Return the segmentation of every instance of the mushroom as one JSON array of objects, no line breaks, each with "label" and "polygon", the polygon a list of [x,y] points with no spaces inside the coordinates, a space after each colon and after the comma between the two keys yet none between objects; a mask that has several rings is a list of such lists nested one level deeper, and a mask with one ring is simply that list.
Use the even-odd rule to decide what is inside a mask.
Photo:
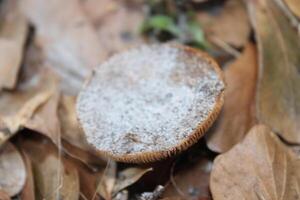
[{"label": "mushroom", "polygon": [[115,55],[95,69],[93,73],[78,96],[76,108],[79,121],[85,133],[87,140],[100,154],[105,155],[117,161],[139,163],[156,161],[176,154],[186,149],[200,139],[217,117],[223,104],[225,83],[222,72],[214,60],[204,53],[193,48],[172,44],[156,44],[154,45],[146,45]]}]

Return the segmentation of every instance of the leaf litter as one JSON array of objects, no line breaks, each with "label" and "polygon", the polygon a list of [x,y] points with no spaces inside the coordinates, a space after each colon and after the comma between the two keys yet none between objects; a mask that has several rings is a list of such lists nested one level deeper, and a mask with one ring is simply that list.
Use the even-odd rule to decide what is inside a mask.
[{"label": "leaf litter", "polygon": [[[0,199],[94,199],[193,199],[299,199],[297,192],[299,188],[299,142],[297,123],[299,119],[297,84],[299,80],[298,66],[299,56],[299,19],[298,6],[294,0],[262,0],[246,2],[248,9],[248,17],[242,1],[228,0],[223,2],[205,1],[190,1],[198,24],[195,35],[201,33],[201,42],[207,43],[207,51],[212,53],[224,68],[227,84],[225,105],[217,122],[206,137],[207,147],[203,139],[192,148],[200,155],[195,157],[188,152],[160,163],[151,163],[143,166],[126,164],[110,161],[87,144],[77,120],[75,109],[76,96],[86,76],[90,74],[92,69],[113,54],[141,44],[154,41],[155,34],[146,37],[138,32],[147,12],[145,5],[152,5],[138,1],[74,0],[45,2],[41,0],[26,0],[20,3],[14,0],[2,0],[0,12],[1,17],[0,30],[0,140]],[[170,10],[185,12],[179,4],[169,2]],[[179,159],[181,170],[172,171],[171,163]],[[248,131],[257,121],[266,125],[257,125]],[[216,50],[209,43],[221,47]],[[183,24],[174,20],[176,25]],[[179,17],[170,16],[173,20]],[[251,27],[247,18],[251,19]],[[168,178],[170,170],[172,177]],[[209,152],[208,156],[202,153]]]}]

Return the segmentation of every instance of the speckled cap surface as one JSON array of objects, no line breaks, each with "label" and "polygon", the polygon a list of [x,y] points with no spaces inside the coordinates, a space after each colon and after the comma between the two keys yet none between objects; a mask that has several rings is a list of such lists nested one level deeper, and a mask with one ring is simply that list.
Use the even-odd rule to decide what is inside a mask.
[{"label": "speckled cap surface", "polygon": [[223,104],[224,88],[224,82],[222,72],[214,61],[206,54],[192,48],[171,44],[155,45],[142,46],[114,56],[96,68],[93,74],[89,79],[77,98],[77,114],[88,141],[96,150],[118,161],[139,163],[158,160],[175,154],[186,149],[197,141],[211,125],[218,115]]}]

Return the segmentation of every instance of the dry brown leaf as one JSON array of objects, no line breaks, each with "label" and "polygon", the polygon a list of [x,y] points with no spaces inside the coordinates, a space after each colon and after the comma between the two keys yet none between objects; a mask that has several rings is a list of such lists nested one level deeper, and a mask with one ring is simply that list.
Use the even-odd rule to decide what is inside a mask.
[{"label": "dry brown leaf", "polygon": [[300,18],[300,4],[299,0],[284,0],[284,1],[288,7],[293,13],[295,15],[299,18]]},{"label": "dry brown leaf", "polygon": [[4,191],[0,189],[0,199],[3,200],[11,200],[10,196]]},{"label": "dry brown leaf", "polygon": [[116,194],[120,191],[124,189],[138,181],[142,176],[148,172],[154,170],[151,168],[128,168],[118,173],[118,176],[115,184],[113,189],[113,193]]},{"label": "dry brown leaf", "polygon": [[90,147],[87,142],[84,134],[78,122],[76,112],[76,98],[77,97],[73,96],[62,95],[61,97],[58,111],[61,124],[61,132],[62,138],[68,142],[69,143],[84,150],[88,150],[91,148]]},{"label": "dry brown leaf", "polygon": [[237,47],[241,47],[247,43],[250,32],[250,26],[245,6],[242,0],[227,0],[223,9],[219,9],[217,13],[215,11],[211,13],[205,12],[198,12],[197,15],[198,20],[202,26],[209,40],[213,41],[211,42],[221,41]]},{"label": "dry brown leaf", "polygon": [[16,148],[10,143],[7,143],[1,147],[0,150],[0,190],[2,190],[8,194],[10,196],[14,196],[19,193],[22,189],[25,183],[26,177],[26,168],[22,158],[20,154]]},{"label": "dry brown leaf", "polygon": [[1,127],[0,134],[0,144],[4,143],[8,139],[20,130],[25,127],[34,130],[43,134],[47,136],[52,139],[54,143],[58,143],[60,139],[60,129],[58,119],[58,117],[56,113],[58,105],[59,97],[59,93],[57,85],[57,80],[55,77],[55,75],[49,72],[45,72],[37,83],[40,84],[36,87],[30,87],[12,92],[4,92],[0,94],[0,121],[2,122],[0,126]]},{"label": "dry brown leaf", "polygon": [[34,138],[28,139],[24,139],[18,144],[23,151],[29,156],[32,163],[35,181],[36,195],[36,199],[47,199],[51,200],[62,199],[74,200],[79,198],[79,180],[77,170],[71,166],[67,164],[65,160],[62,158],[55,145],[46,138],[37,137],[38,135]]},{"label": "dry brown leaf", "polygon": [[28,29],[28,24],[26,19],[20,11],[19,6],[19,0],[6,0],[1,2],[0,17],[1,21],[0,26],[0,91],[3,89],[11,89],[15,88],[17,82],[17,78],[19,70],[23,56],[23,51],[25,42],[27,37]]},{"label": "dry brown leaf", "polygon": [[21,152],[21,154],[23,158],[26,168],[26,175],[27,173],[25,184],[23,188],[23,189],[20,194],[20,198],[23,200],[35,200],[34,187],[34,179],[32,169],[32,165],[30,160],[28,156],[25,152]]},{"label": "dry brown leaf", "polygon": [[205,157],[201,157],[198,161],[190,166],[185,167],[183,170],[178,172],[170,183],[166,186],[165,191],[163,194],[163,198],[176,199],[196,199],[200,200],[211,199],[209,189],[209,179],[212,165],[212,161]]},{"label": "dry brown leaf", "polygon": [[98,183],[101,178],[102,177],[104,168],[99,171],[93,172],[95,171],[92,171],[84,165],[76,160],[73,160],[76,165],[76,167],[78,171],[80,179],[80,188],[81,194],[80,192],[81,199],[88,200],[92,199],[95,200],[100,200],[100,196],[97,195],[97,187]]},{"label": "dry brown leaf", "polygon": [[117,165],[115,161],[111,160],[109,160],[106,168],[103,175],[99,181],[99,183],[97,187],[97,192],[105,199],[112,199],[112,194],[116,179]]},{"label": "dry brown leaf", "polygon": [[61,188],[60,195],[60,199],[65,200],[77,200],[79,197],[80,189],[79,176],[78,172],[76,168],[72,163],[65,159],[64,158],[64,163],[63,182],[63,187]]},{"label": "dry brown leaf", "polygon": [[83,79],[89,74],[91,69],[100,63],[106,55],[103,47],[101,47],[99,40],[95,31],[87,18],[83,12],[78,0],[53,0],[45,2],[44,0],[24,0],[22,3],[22,10],[36,28],[36,36],[35,41],[44,53],[45,58],[44,62],[54,69],[62,78],[62,85],[66,92],[75,94],[80,89]]},{"label": "dry brown leaf", "polygon": [[300,143],[300,93],[300,56],[299,52],[300,46],[300,41],[296,31],[288,22],[288,21],[274,2],[270,0],[259,0],[257,1],[249,1],[249,11],[253,25],[254,25],[258,42],[260,58],[259,59],[260,64],[259,68],[257,94],[257,116],[260,121],[270,126],[274,131],[282,136],[286,140],[293,143]]},{"label": "dry brown leaf", "polygon": [[213,198],[213,199],[218,200],[220,199],[225,200],[255,199],[259,200],[266,199],[264,200],[295,199],[300,199],[300,161],[295,154],[290,151],[266,125],[257,125],[251,129],[243,141],[235,146],[227,152],[218,156],[214,162],[210,182],[210,186]]},{"label": "dry brown leaf", "polygon": [[85,12],[96,28],[101,47],[105,49],[106,57],[129,48],[137,46],[145,42],[139,34],[138,29],[144,18],[143,9],[143,2],[134,1],[128,2],[130,1],[106,0],[85,0],[87,1],[82,1],[82,5],[85,11]]},{"label": "dry brown leaf", "polygon": [[105,166],[106,160],[98,155],[94,151],[88,144],[84,135],[83,131],[79,125],[77,118],[76,111],[76,97],[74,96],[61,95],[59,107],[58,109],[59,119],[61,126],[61,135],[63,139],[62,143],[64,152],[70,156],[82,162],[86,165],[93,170],[98,166]]},{"label": "dry brown leaf", "polygon": [[255,123],[255,94],[257,74],[257,54],[254,44],[249,43],[246,47],[242,55],[225,69],[225,77],[227,85],[225,93],[225,103],[220,116],[215,126],[210,133],[206,136],[208,147],[212,150],[218,152],[224,152],[228,150],[233,146],[244,138],[244,136]]}]

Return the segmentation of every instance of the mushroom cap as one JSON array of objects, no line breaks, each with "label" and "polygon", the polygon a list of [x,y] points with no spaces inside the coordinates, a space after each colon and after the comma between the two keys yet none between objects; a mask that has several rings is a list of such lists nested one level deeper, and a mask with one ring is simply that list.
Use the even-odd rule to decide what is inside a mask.
[{"label": "mushroom cap", "polygon": [[198,141],[212,124],[217,117],[223,104],[225,83],[222,72],[214,60],[201,51],[188,47],[171,44],[156,44],[143,46],[115,55],[96,68],[77,98],[77,114],[81,125],[85,133],[87,140],[100,154],[105,155],[117,161],[137,163],[156,161],[176,154],[186,149]]}]

